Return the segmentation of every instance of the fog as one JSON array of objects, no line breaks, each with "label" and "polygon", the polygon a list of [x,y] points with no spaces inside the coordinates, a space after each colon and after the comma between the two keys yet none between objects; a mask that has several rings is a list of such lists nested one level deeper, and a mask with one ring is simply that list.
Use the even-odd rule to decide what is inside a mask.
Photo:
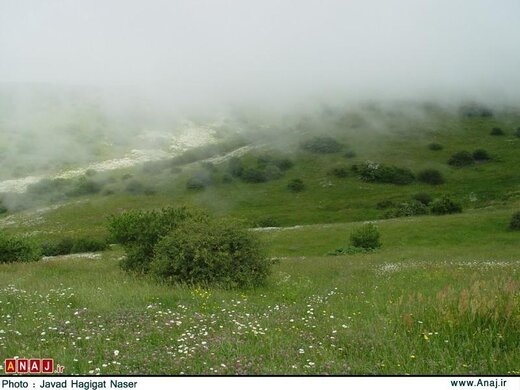
[{"label": "fog", "polygon": [[178,104],[200,105],[249,102],[271,104],[291,103],[309,98],[347,97],[354,98],[434,98],[517,99],[520,95],[520,49],[519,1],[513,0],[494,1],[490,0],[375,0],[361,1],[327,0],[312,1],[166,0],[42,0],[1,0],[0,5],[0,81],[12,83],[32,83],[65,85],[140,88],[140,93]]},{"label": "fog", "polygon": [[[473,100],[492,105],[517,105],[520,101],[520,23],[520,3],[516,0],[493,1],[489,0],[370,0],[358,1],[336,0],[271,0],[255,1],[233,0],[0,0],[0,180],[31,177],[29,183],[38,180],[41,172],[53,172],[118,157],[126,159],[133,148],[149,150],[156,157],[197,144],[196,139],[206,142],[216,127],[244,127],[244,116],[258,120],[257,126],[269,125],[270,116],[297,112],[306,115],[324,107],[343,107],[366,101],[432,102],[447,105]],[[171,145],[171,134],[181,135],[188,141]],[[16,187],[17,183],[0,184],[0,192]]]}]

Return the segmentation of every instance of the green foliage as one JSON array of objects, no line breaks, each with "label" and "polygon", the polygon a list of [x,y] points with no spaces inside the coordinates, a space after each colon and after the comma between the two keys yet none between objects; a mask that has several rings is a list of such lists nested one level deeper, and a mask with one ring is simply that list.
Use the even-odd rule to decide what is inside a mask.
[{"label": "green foliage", "polygon": [[282,158],[274,161],[274,163],[280,170],[284,171],[288,170],[294,166],[294,162],[288,158]]},{"label": "green foliage", "polygon": [[484,105],[476,103],[470,103],[460,107],[459,111],[462,116],[470,118],[476,117],[485,118],[493,117],[493,111],[489,108]]},{"label": "green foliage", "polygon": [[509,227],[512,230],[520,230],[520,211],[519,211],[517,212],[516,212],[512,215]]},{"label": "green foliage", "polygon": [[433,199],[431,195],[427,193],[421,192],[422,193],[417,193],[413,195],[413,199],[418,201],[427,206],[431,203]]},{"label": "green foliage", "polygon": [[260,218],[254,223],[254,227],[276,227],[280,226],[280,224],[276,218],[268,216]]},{"label": "green foliage", "polygon": [[360,165],[356,166],[356,170],[362,180],[367,182],[388,183],[403,185],[412,183],[415,179],[413,172],[407,168],[402,168],[394,166],[388,166],[378,163],[368,161]]},{"label": "green foliage", "polygon": [[184,207],[177,208],[165,208],[161,210],[144,211],[132,210],[117,216],[110,216],[108,229],[114,242],[121,244],[124,248],[126,253],[126,257],[121,264],[122,268],[128,271],[142,272],[147,272],[154,253],[154,247],[159,240],[177,227],[184,221],[188,219],[199,220],[203,220],[207,219],[207,215],[200,211],[190,210]]},{"label": "green foliage", "polygon": [[257,168],[248,168],[243,171],[243,172],[241,176],[242,180],[249,183],[262,183],[267,181],[268,180],[266,176],[265,170]]},{"label": "green foliage", "polygon": [[85,177],[81,177],[76,183],[74,187],[69,191],[68,191],[67,195],[72,196],[79,196],[96,194],[100,192],[102,188],[102,185],[94,180],[88,179]]},{"label": "green foliage", "polygon": [[448,164],[457,167],[463,167],[468,166],[474,164],[474,160],[473,156],[470,152],[466,151],[459,151],[451,156],[449,160],[448,159]]},{"label": "green foliage", "polygon": [[288,190],[292,192],[300,192],[304,190],[305,189],[305,185],[303,181],[300,179],[294,179],[290,181],[287,186]]},{"label": "green foliage", "polygon": [[81,237],[77,238],[69,237],[64,237],[57,241],[52,241],[44,242],[41,246],[42,255],[47,256],[54,256],[71,254],[75,253],[92,252],[103,251],[108,248],[108,244],[106,240],[89,237]]},{"label": "green foliage", "polygon": [[348,150],[342,155],[346,158],[352,158],[356,157],[357,153],[356,155],[355,151],[351,150]]},{"label": "green foliage", "polygon": [[40,250],[34,242],[25,238],[12,236],[0,231],[0,263],[27,262],[38,261],[41,256]]},{"label": "green foliage", "polygon": [[271,264],[264,254],[259,242],[253,234],[238,226],[235,220],[211,220],[206,222],[194,221],[188,221],[159,241],[155,249],[155,257],[151,265],[151,271],[158,278],[169,283],[178,283],[192,285],[215,285],[226,288],[245,288],[254,287],[264,284],[269,273]]},{"label": "green foliage", "polygon": [[197,177],[190,177],[186,183],[186,189],[191,190],[202,190],[206,188],[206,183],[201,179]]},{"label": "green foliage", "polygon": [[388,218],[404,217],[422,215],[428,214],[429,211],[427,206],[421,202],[417,200],[413,200],[401,203],[397,208],[390,210],[385,213],[385,217]]},{"label": "green foliage", "polygon": [[275,180],[280,178],[284,175],[283,174],[280,168],[274,164],[271,163],[266,166],[264,170],[264,174],[266,181],[267,181]]},{"label": "green foliage", "polygon": [[443,149],[443,146],[441,144],[437,143],[431,143],[429,144],[428,145],[428,149],[434,151],[439,151]]},{"label": "green foliage", "polygon": [[348,177],[349,171],[348,167],[343,165],[339,165],[339,166],[334,167],[328,172],[329,174],[338,178],[344,178]]},{"label": "green foliage", "polygon": [[501,136],[505,134],[503,130],[502,129],[498,127],[493,127],[490,133],[490,135],[497,136]]},{"label": "green foliage", "polygon": [[335,139],[331,137],[325,136],[319,136],[305,141],[300,144],[300,146],[303,150],[314,153],[323,154],[338,153],[344,146]]},{"label": "green foliage", "polygon": [[395,206],[395,202],[389,199],[385,199],[380,201],[376,204],[376,208],[379,209],[385,209],[390,208]]},{"label": "green foliage", "polygon": [[491,159],[489,154],[486,150],[482,149],[476,149],[472,154],[473,159],[476,161],[487,161]]},{"label": "green foliage", "polygon": [[436,215],[440,215],[458,213],[462,213],[462,207],[459,203],[454,201],[445,195],[445,196],[436,199],[431,203],[430,208],[431,213]]},{"label": "green foliage", "polygon": [[366,223],[361,226],[353,231],[350,236],[350,242],[353,247],[357,248],[372,249],[376,249],[381,247],[380,237],[380,233],[378,229],[374,224],[370,223]]},{"label": "green foliage", "polygon": [[516,133],[514,133],[516,137],[520,137],[520,127],[514,132]]},{"label": "green foliage", "polygon": [[228,171],[231,176],[236,177],[241,177],[243,173],[244,169],[242,160],[237,157],[232,157],[228,162]]},{"label": "green foliage", "polygon": [[136,180],[131,180],[127,185],[125,189],[126,192],[132,195],[138,195],[144,193],[145,189],[145,186],[140,182]]},{"label": "green foliage", "polygon": [[443,184],[445,180],[440,171],[439,171],[435,169],[427,169],[420,171],[418,174],[418,180],[420,181],[428,184],[435,185]]},{"label": "green foliage", "polygon": [[0,200],[0,215],[3,214],[7,213],[9,211],[7,207],[4,204],[2,200]]}]

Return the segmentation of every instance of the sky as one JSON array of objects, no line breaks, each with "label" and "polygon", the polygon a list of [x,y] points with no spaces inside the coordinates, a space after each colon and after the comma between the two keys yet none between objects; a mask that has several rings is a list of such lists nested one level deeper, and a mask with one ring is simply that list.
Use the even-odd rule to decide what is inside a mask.
[{"label": "sky", "polygon": [[520,100],[520,1],[514,0],[236,0],[0,0],[0,83],[32,83],[61,85],[138,88],[150,94],[194,102],[231,101],[283,102],[313,96],[398,99],[457,98]]}]

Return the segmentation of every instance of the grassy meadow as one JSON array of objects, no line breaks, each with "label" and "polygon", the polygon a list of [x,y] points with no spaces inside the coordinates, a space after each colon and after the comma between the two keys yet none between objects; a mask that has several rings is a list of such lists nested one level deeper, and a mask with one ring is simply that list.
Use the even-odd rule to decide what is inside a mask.
[{"label": "grassy meadow", "polygon": [[[103,252],[45,258],[39,262],[0,264],[0,357],[51,357],[70,374],[223,374],[374,375],[381,374],[520,375],[520,232],[508,229],[512,213],[520,209],[520,139],[513,132],[520,123],[519,116],[511,113],[489,118],[466,118],[444,113],[405,120],[385,117],[386,131],[376,131],[352,115],[324,122],[321,133],[331,134],[356,152],[346,158],[343,153],[311,154],[298,149],[299,142],[311,133],[307,125],[297,129],[295,138],[286,137],[284,148],[266,144],[267,136],[241,158],[248,165],[267,153],[292,159],[294,165],[279,178],[261,183],[249,183],[236,179],[223,182],[227,161],[212,167],[210,184],[196,191],[186,189],[186,181],[205,168],[197,161],[151,172],[142,167],[111,172],[112,178],[101,192],[54,202],[50,200],[24,210],[4,214],[0,221],[3,230],[41,242],[68,236],[106,237],[108,216],[132,209],[149,209],[182,204],[206,208],[218,216],[231,216],[244,220],[261,240],[269,257],[276,260],[266,286],[248,290],[229,290],[160,284],[150,278],[125,273],[118,265],[125,252],[117,244]],[[362,182],[350,167],[367,160],[407,167],[416,172],[428,168],[439,169],[446,181],[436,186],[416,181],[407,185]],[[427,193],[434,198],[447,194],[462,204],[464,212],[450,215],[420,215],[386,219],[380,201],[406,202],[416,193]],[[381,234],[382,247],[372,252],[335,256],[328,254],[348,244],[349,234],[365,221],[374,221]],[[457,169],[445,163],[454,152],[486,148],[492,160]],[[128,194],[123,176],[128,175],[155,190],[148,193]],[[297,193],[286,190],[288,181],[299,178],[305,183],[305,190]],[[348,166],[347,178],[330,176],[330,168]],[[504,136],[489,135],[495,125],[507,130]],[[441,143],[443,150],[429,150],[428,143]],[[257,228],[267,219],[272,227]]]}]

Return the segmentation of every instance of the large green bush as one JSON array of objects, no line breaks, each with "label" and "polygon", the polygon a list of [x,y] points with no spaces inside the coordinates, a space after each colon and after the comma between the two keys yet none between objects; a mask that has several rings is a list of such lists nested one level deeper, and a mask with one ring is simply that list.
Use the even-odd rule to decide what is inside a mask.
[{"label": "large green bush", "polygon": [[380,233],[378,229],[374,224],[370,223],[366,223],[361,226],[353,231],[350,236],[350,242],[353,247],[367,249],[375,249],[381,247],[380,237]]},{"label": "large green bush", "polygon": [[0,231],[0,263],[25,262],[38,261],[41,256],[40,250],[36,244],[30,240],[25,238],[12,236],[6,234]]},{"label": "large green bush", "polygon": [[126,254],[126,258],[122,261],[121,265],[123,269],[142,273],[147,273],[154,254],[154,248],[157,242],[177,227],[187,219],[204,220],[208,218],[206,214],[200,211],[190,210],[184,207],[177,208],[165,208],[161,210],[143,211],[129,211],[117,216],[110,217],[108,227],[112,240],[120,244],[124,247]]},{"label": "large green bush", "polygon": [[238,226],[236,221],[226,220],[211,220],[206,222],[194,221],[187,221],[159,241],[155,249],[155,257],[151,265],[151,272],[161,280],[171,283],[179,283],[191,285],[216,285],[226,288],[239,288],[254,287],[264,283],[269,273],[271,262],[263,253],[259,242],[252,233]]}]

